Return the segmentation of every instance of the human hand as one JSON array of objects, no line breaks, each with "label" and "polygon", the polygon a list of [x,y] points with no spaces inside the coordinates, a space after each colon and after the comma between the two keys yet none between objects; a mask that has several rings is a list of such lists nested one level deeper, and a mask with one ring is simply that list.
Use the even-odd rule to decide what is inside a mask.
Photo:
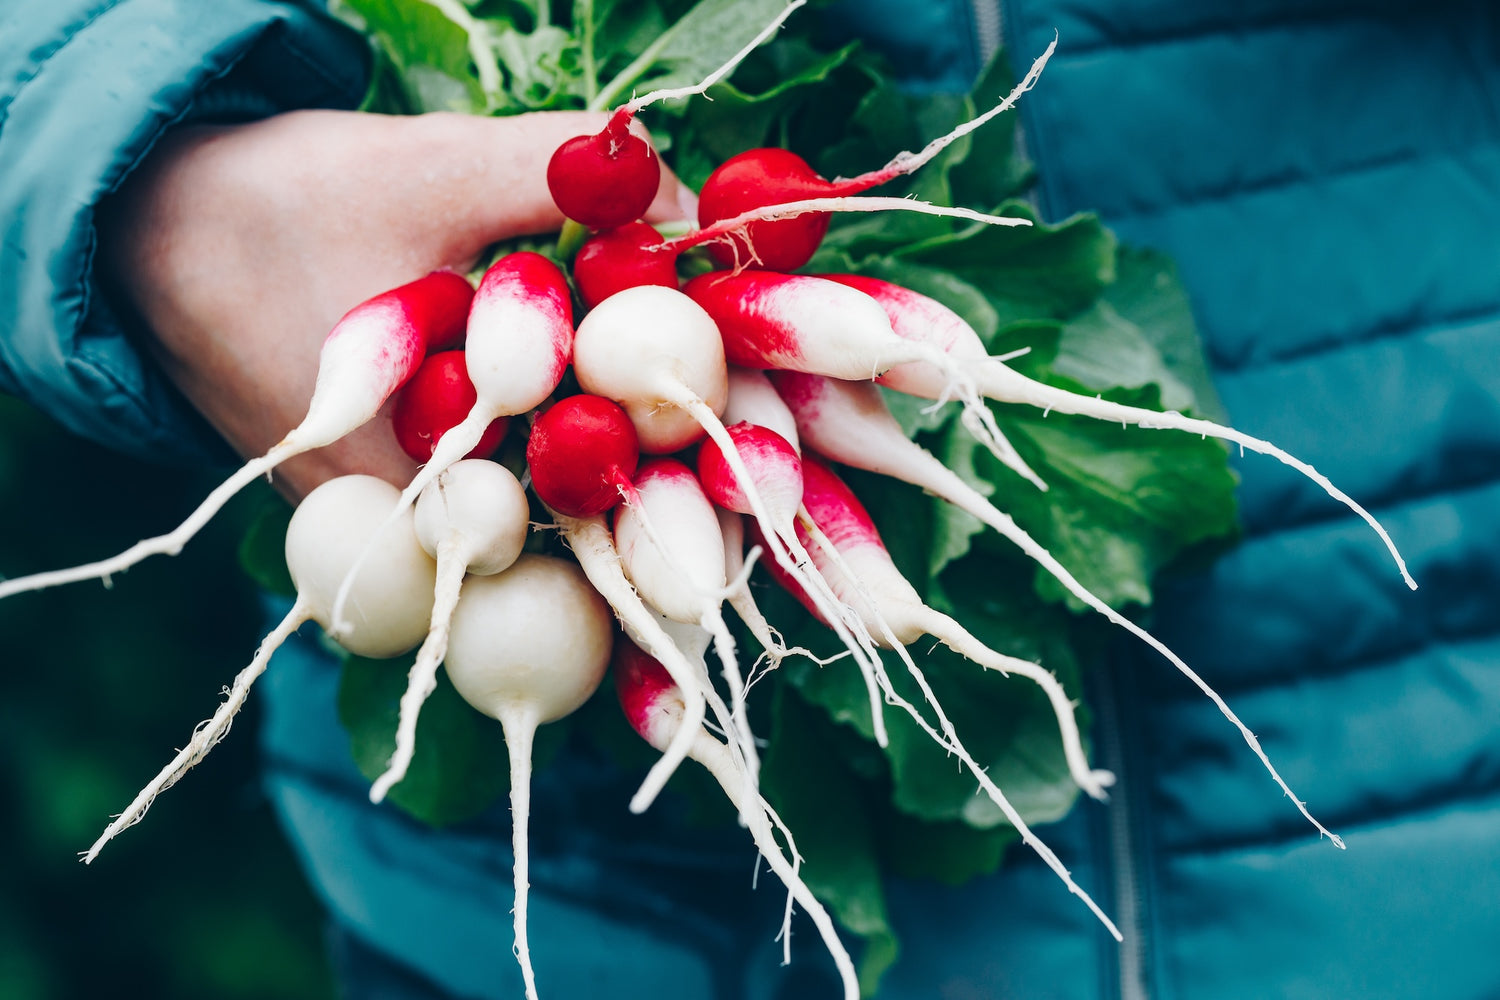
[{"label": "human hand", "polygon": [[[332,111],[301,111],[239,126],[182,128],[168,137],[100,213],[103,272],[149,326],[148,348],[186,396],[243,457],[262,454],[302,420],[311,396],[322,340],[344,312],[365,299],[446,265],[464,272],[495,241],[556,230],[563,223],[546,188],[545,169],[552,152],[566,138],[600,130],[607,115],[581,112],[539,113],[496,119],[446,114],[399,117]],[[334,445],[290,460],[276,471],[276,486],[293,502],[330,477],[356,472],[376,475],[404,487],[416,469],[394,441],[387,407],[374,421]],[[692,216],[691,194],[667,172],[647,218],[656,221]]]}]

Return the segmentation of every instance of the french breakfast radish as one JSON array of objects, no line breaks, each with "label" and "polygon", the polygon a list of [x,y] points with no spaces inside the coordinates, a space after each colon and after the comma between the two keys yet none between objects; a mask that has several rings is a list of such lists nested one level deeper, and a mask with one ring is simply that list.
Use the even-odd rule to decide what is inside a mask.
[{"label": "french breakfast radish", "polygon": [[390,788],[405,776],[415,751],[417,722],[421,706],[436,687],[437,671],[447,652],[453,611],[466,574],[489,576],[509,568],[521,554],[529,526],[529,507],[524,489],[514,475],[501,464],[481,459],[467,459],[454,463],[424,490],[413,507],[414,525],[419,544],[437,563],[430,627],[408,675],[408,686],[399,703],[395,749],[385,772],[371,785],[370,801],[380,803]]},{"label": "french breakfast radish", "polygon": [[[844,284],[812,276],[778,274],[770,271],[745,271],[738,273],[712,273],[699,276],[684,286],[684,293],[702,306],[722,331],[727,361],[742,367],[803,372],[847,380],[871,380],[899,364],[920,361],[938,368],[945,375],[945,398],[957,396],[968,409],[987,411],[965,362],[932,345],[903,339],[895,333],[885,310],[874,298]],[[995,440],[982,433],[987,426],[981,418],[965,424],[1001,461],[1044,491],[1047,486],[1003,439]]]},{"label": "french breakfast radish", "polygon": [[62,570],[44,572],[0,582],[0,597],[88,579],[107,579],[155,554],[175,555],[238,491],[294,456],[331,444],[370,420],[390,396],[413,374],[431,346],[449,346],[461,339],[474,291],[465,278],[450,271],[438,271],[372,298],[354,307],[333,327],[322,345],[316,382],[307,413],[302,422],[262,456],[251,460],[216,488],[173,532],[142,540],[113,558]]},{"label": "french breakfast radish", "polygon": [[[707,769],[739,812],[762,856],[815,924],[838,969],[845,1000],[859,1000],[859,985],[853,963],[839,938],[829,915],[800,876],[795,862],[789,860],[776,839],[771,808],[762,799],[750,802],[743,776],[727,746],[713,739],[702,727],[687,716],[683,697],[665,668],[628,640],[616,643],[613,666],[616,691],[628,723],[652,746],[663,750],[689,726],[693,726],[690,756]],[[787,844],[786,852],[797,858],[790,832],[777,822]]]},{"label": "french breakfast radish", "polygon": [[847,382],[799,373],[775,372],[770,377],[798,420],[799,430],[806,445],[834,461],[912,483],[966,511],[1003,535],[1055,578],[1071,594],[1160,653],[1200,689],[1238,730],[1281,789],[1290,797],[1304,817],[1342,849],[1344,842],[1315,819],[1278,773],[1255,736],[1205,680],[1153,635],[1120,614],[1082,585],[1057,559],[1010,518],[923,448],[906,437],[886,407],[878,389],[869,383]]},{"label": "french breakfast radish", "polygon": [[576,564],[547,556],[524,554],[502,573],[467,578],[454,611],[446,661],[448,675],[460,695],[480,712],[501,722],[509,756],[514,860],[514,949],[521,968],[528,1000],[536,1000],[537,994],[527,937],[527,910],[529,883],[529,801],[532,745],[536,727],[568,715],[582,705],[596,689],[607,668],[615,635],[608,607]]},{"label": "french breakfast radish", "polygon": [[[752,149],[724,161],[705,182],[699,197],[699,224],[706,229],[722,221],[765,206],[813,199],[846,197],[917,170],[947,146],[1013,106],[1019,97],[1033,86],[1056,47],[1055,40],[1034,63],[1027,75],[1002,102],[977,118],[964,123],[916,153],[903,152],[882,168],[849,179],[825,180],[799,156],[786,150],[774,148]],[[805,265],[821,243],[830,222],[829,215],[819,212],[781,221],[752,222],[728,244],[715,244],[710,250],[722,265],[744,266],[752,260],[770,271],[791,272]]]},{"label": "french breakfast radish", "polygon": [[432,612],[436,565],[420,545],[409,513],[390,530],[377,531],[399,491],[373,476],[344,476],[323,483],[306,496],[291,517],[285,543],[286,562],[298,595],[286,617],[263,639],[250,664],[237,675],[227,697],[212,718],[195,729],[189,742],[106,829],[83,858],[89,863],[116,834],[141,820],[157,795],[175,783],[227,734],[254,681],[263,673],[272,655],[298,627],[311,619],[329,630],[335,594],[350,565],[368,548],[371,573],[359,583],[352,596],[350,626],[339,642],[354,654],[382,659],[402,654],[423,640]]},{"label": "french breakfast radish", "polygon": [[[441,436],[464,419],[476,403],[476,393],[467,373],[465,353],[461,350],[450,350],[429,354],[405,385],[396,393],[391,416],[394,434],[403,451],[419,465],[430,460]],[[508,417],[499,417],[486,428],[479,441],[464,457],[471,459],[488,458],[495,452],[504,436],[508,423]]]},{"label": "french breakfast radish", "polygon": [[[938,347],[955,356],[976,361],[967,369],[981,394],[998,402],[1026,404],[1051,412],[1074,414],[1146,428],[1171,429],[1221,439],[1272,457],[1305,475],[1369,524],[1388,549],[1409,588],[1416,589],[1416,583],[1387,531],[1366,509],[1337,488],[1315,468],[1266,441],[1207,420],[1116,403],[1054,387],[1025,376],[997,359],[983,360],[986,352],[976,332],[960,316],[934,299],[878,279],[851,275],[829,275],[829,279],[858,289],[875,299],[885,310],[897,336]],[[891,368],[882,379],[894,389],[927,398],[942,399],[945,389],[941,371],[922,361]]]},{"label": "french breakfast radish", "polygon": [[[394,504],[389,519],[393,524],[432,480],[475,448],[494,419],[522,414],[540,405],[555,389],[565,372],[573,344],[572,297],[566,278],[556,264],[539,254],[523,250],[501,257],[483,275],[469,314],[465,350],[467,371],[477,399],[465,419],[442,435],[427,464],[419,471]],[[337,596],[333,610],[335,632],[342,628],[344,607],[350,589],[364,562],[356,560]]]}]

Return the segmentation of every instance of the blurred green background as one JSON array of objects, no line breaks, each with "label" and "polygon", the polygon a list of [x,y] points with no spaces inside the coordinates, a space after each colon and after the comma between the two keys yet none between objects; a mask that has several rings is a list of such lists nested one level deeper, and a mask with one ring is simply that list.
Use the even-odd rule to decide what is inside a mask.
[{"label": "blurred green background", "polygon": [[[239,499],[176,559],[155,558],[119,577],[111,589],[87,582],[0,601],[0,648],[10,692],[0,703],[0,859],[0,999],[69,1000],[117,992],[160,1000],[312,999],[333,996],[320,909],[302,880],[257,782],[255,696],[225,742],[156,803],[141,825],[125,831],[87,868],[76,858],[220,702],[220,691],[254,652],[261,626],[254,589],[236,566],[235,549],[254,496]],[[89,561],[117,552],[141,537],[167,531],[192,509],[223,472],[155,467],[113,454],[69,435],[16,400],[0,399],[0,573],[12,576]]]}]

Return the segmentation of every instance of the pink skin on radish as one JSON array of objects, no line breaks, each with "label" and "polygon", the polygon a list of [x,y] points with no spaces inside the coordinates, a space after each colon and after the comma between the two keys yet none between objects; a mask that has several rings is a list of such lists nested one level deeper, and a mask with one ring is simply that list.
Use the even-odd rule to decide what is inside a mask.
[{"label": "pink skin on radish", "polygon": [[156,796],[176,782],[225,736],[251,688],[281,644],[305,622],[314,620],[328,630],[336,588],[357,556],[372,545],[371,576],[358,587],[353,599],[354,625],[340,643],[358,655],[379,658],[395,657],[420,643],[431,618],[436,566],[417,541],[413,519],[409,515],[392,530],[376,531],[397,492],[394,487],[372,476],[343,476],[324,483],[305,497],[292,516],[286,536],[286,562],[299,595],[287,615],[263,640],[250,663],[236,677],[225,701],[211,719],[196,728],[189,742],[108,827],[83,858],[90,863],[108,841],[124,829],[140,821]]},{"label": "pink skin on radish", "polygon": [[[441,436],[463,420],[473,407],[477,397],[467,373],[465,354],[462,350],[448,350],[428,355],[405,385],[396,393],[392,417],[392,427],[400,447],[414,462],[423,463],[429,461]],[[474,448],[463,457],[471,459],[489,458],[498,448],[508,426],[508,418],[502,417],[491,422]]]},{"label": "pink skin on radish", "polygon": [[292,457],[331,444],[370,420],[387,400],[417,369],[431,344],[462,338],[463,323],[475,291],[462,276],[443,270],[376,296],[350,310],[334,327],[323,344],[313,396],[305,420],[263,456],[253,459],[211,492],[193,513],[170,533],[143,540],[113,558],[64,570],[50,571],[0,582],[0,597],[88,579],[106,579],[155,554],[175,555],[238,491]]},{"label": "pink skin on radish", "polygon": [[[555,264],[535,252],[514,252],[495,262],[482,277],[469,317],[465,349],[467,370],[477,398],[467,417],[442,436],[430,459],[401,494],[389,518],[393,522],[442,471],[472,451],[494,419],[522,414],[540,405],[556,388],[566,369],[573,344],[572,297],[565,277]],[[341,629],[347,593],[363,564],[357,560],[340,590],[333,609],[335,630]]]},{"label": "pink skin on radish", "polygon": [[[1302,473],[1363,519],[1376,532],[1396,562],[1405,582],[1413,590],[1417,586],[1388,533],[1369,512],[1337,488],[1314,468],[1265,441],[1215,423],[1174,412],[1160,412],[1084,396],[1028,378],[993,358],[967,368],[982,395],[1000,402],[1026,404],[1051,412],[1074,414],[1146,428],[1171,429],[1222,439],[1270,456]],[[922,342],[964,359],[984,359],[986,351],[976,332],[960,317],[937,300],[877,279],[848,275],[827,275],[829,279],[859,289],[874,298],[885,310],[897,335],[915,342]],[[881,380],[898,391],[927,398],[942,399],[946,388],[940,370],[918,361],[891,369]]]},{"label": "pink skin on radish", "polygon": [[376,779],[369,794],[372,802],[381,802],[390,788],[403,779],[415,752],[418,717],[422,705],[435,688],[437,671],[448,649],[451,621],[465,575],[487,576],[506,570],[520,557],[529,527],[529,506],[524,489],[508,468],[479,458],[457,461],[422,492],[414,507],[414,527],[423,550],[437,562],[431,625],[408,674],[408,686],[399,703],[395,749],[385,772]]},{"label": "pink skin on radish", "polygon": [[[815,924],[835,963],[842,983],[844,1000],[859,1000],[858,978],[851,959],[839,938],[830,916],[798,874],[799,859],[790,832],[782,825],[762,797],[751,801],[741,769],[727,748],[698,725],[693,729],[691,757],[710,772],[747,824],[750,833],[761,854]],[[689,724],[684,718],[682,694],[662,666],[628,640],[616,643],[613,665],[617,695],[628,722],[649,744],[661,750]],[[789,862],[776,838],[773,821],[782,834],[793,860]]]},{"label": "pink skin on radish", "polygon": [[[850,489],[820,462],[810,458],[804,465],[805,482],[804,503],[825,541],[813,548],[823,573],[853,600],[869,597],[877,607],[861,601],[864,612],[888,621],[909,641],[928,633],[967,657],[974,653],[985,656],[984,666],[1001,671],[1028,670],[1048,679],[1056,686],[1055,678],[1031,664],[987,650],[953,620],[922,605],[920,598],[895,568],[871,519]],[[1123,939],[1116,925],[1075,882],[1055,854],[1037,838],[980,764],[964,749],[952,725],[923,676],[909,656],[902,659],[939,719],[935,730],[912,704],[896,701],[932,740],[956,754],[1025,841],[1089,908],[1118,941]],[[1059,710],[1059,721],[1072,723],[1071,704],[1064,699],[1066,714]],[[1094,772],[1090,784],[1108,783],[1107,772]],[[1077,738],[1076,726],[1069,735],[1065,725],[1065,743]],[[798,590],[788,586],[790,592],[802,599]],[[777,575],[784,587],[790,582]]]},{"label": "pink skin on radish", "polygon": [[1015,522],[925,450],[905,437],[874,387],[865,383],[851,383],[793,373],[775,373],[771,378],[796,417],[806,445],[836,461],[912,483],[970,513],[1006,537],[1053,576],[1075,597],[1156,650],[1198,687],[1236,727],[1278,785],[1294,802],[1304,817],[1341,849],[1344,841],[1319,824],[1278,774],[1256,737],[1219,696],[1197,673],[1159,640],[1100,600]]},{"label": "pink skin on radish", "polygon": [[[722,332],[726,356],[731,364],[750,368],[777,369],[811,373],[849,380],[869,380],[900,364],[921,360],[940,369],[946,375],[945,396],[957,395],[968,409],[989,413],[975,389],[968,365],[932,345],[906,340],[896,334],[881,304],[859,290],[822,278],[746,270],[736,274],[719,273],[703,275],[688,282],[683,291],[706,309]],[[1043,490],[1045,485],[1010,448],[980,437],[999,458]],[[966,427],[984,427],[982,418],[966,423]]]},{"label": "pink skin on radish", "polygon": [[599,686],[609,662],[614,633],[608,607],[575,564],[559,559],[526,553],[507,570],[496,575],[467,577],[454,612],[446,666],[455,688],[476,709],[501,723],[510,759],[515,895],[514,916],[515,952],[522,971],[527,1000],[536,1000],[537,994],[527,938],[529,874],[528,824],[532,742],[538,726],[564,717],[579,708]]}]

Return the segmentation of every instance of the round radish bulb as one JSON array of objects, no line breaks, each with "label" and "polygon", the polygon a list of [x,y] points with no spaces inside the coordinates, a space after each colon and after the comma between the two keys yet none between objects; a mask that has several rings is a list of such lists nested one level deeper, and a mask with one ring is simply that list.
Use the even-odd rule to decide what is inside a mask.
[{"label": "round radish bulb", "polygon": [[[463,350],[450,350],[429,355],[402,389],[397,393],[392,418],[395,435],[403,451],[416,462],[425,463],[430,459],[442,434],[463,421],[475,404],[477,395],[467,371]],[[488,458],[498,448],[508,426],[508,419],[500,416],[487,427],[477,444],[465,457],[471,459]]]},{"label": "round radish bulb", "polygon": [[467,573],[490,576],[511,566],[521,553],[529,526],[529,509],[525,492],[515,475],[498,463],[477,458],[456,462],[422,492],[414,508],[414,526],[418,541],[428,554],[439,561],[446,547],[461,559]]},{"label": "round radish bulb", "polygon": [[665,245],[665,240],[653,226],[643,222],[632,222],[595,235],[581,246],[573,261],[573,276],[585,305],[590,308],[623,289],[643,285],[657,285],[674,288],[679,286],[676,268],[677,252],[670,250],[652,250]]},{"label": "round radish bulb", "polygon": [[566,217],[593,229],[607,229],[635,221],[643,215],[654,199],[660,184],[660,160],[648,143],[630,131],[631,115],[615,113],[601,133],[573,137],[560,145],[547,164],[547,183],[554,202]]},{"label": "round radish bulb", "polygon": [[610,510],[633,491],[631,483],[640,456],[636,429],[623,409],[613,401],[600,396],[579,394],[558,402],[539,416],[533,425],[527,447],[527,461],[536,493],[550,508],[572,517],[583,518]]},{"label": "round radish bulb", "polygon": [[[778,148],[751,149],[722,163],[705,182],[699,196],[699,225],[705,227],[755,209],[774,204],[830,196],[838,193],[835,186],[819,175],[797,154]],[[789,272],[806,264],[821,243],[832,217],[826,213],[810,213],[790,219],[750,223],[746,228],[747,238],[735,236],[731,247],[718,242],[709,248],[716,260],[727,266],[749,266]]]}]

